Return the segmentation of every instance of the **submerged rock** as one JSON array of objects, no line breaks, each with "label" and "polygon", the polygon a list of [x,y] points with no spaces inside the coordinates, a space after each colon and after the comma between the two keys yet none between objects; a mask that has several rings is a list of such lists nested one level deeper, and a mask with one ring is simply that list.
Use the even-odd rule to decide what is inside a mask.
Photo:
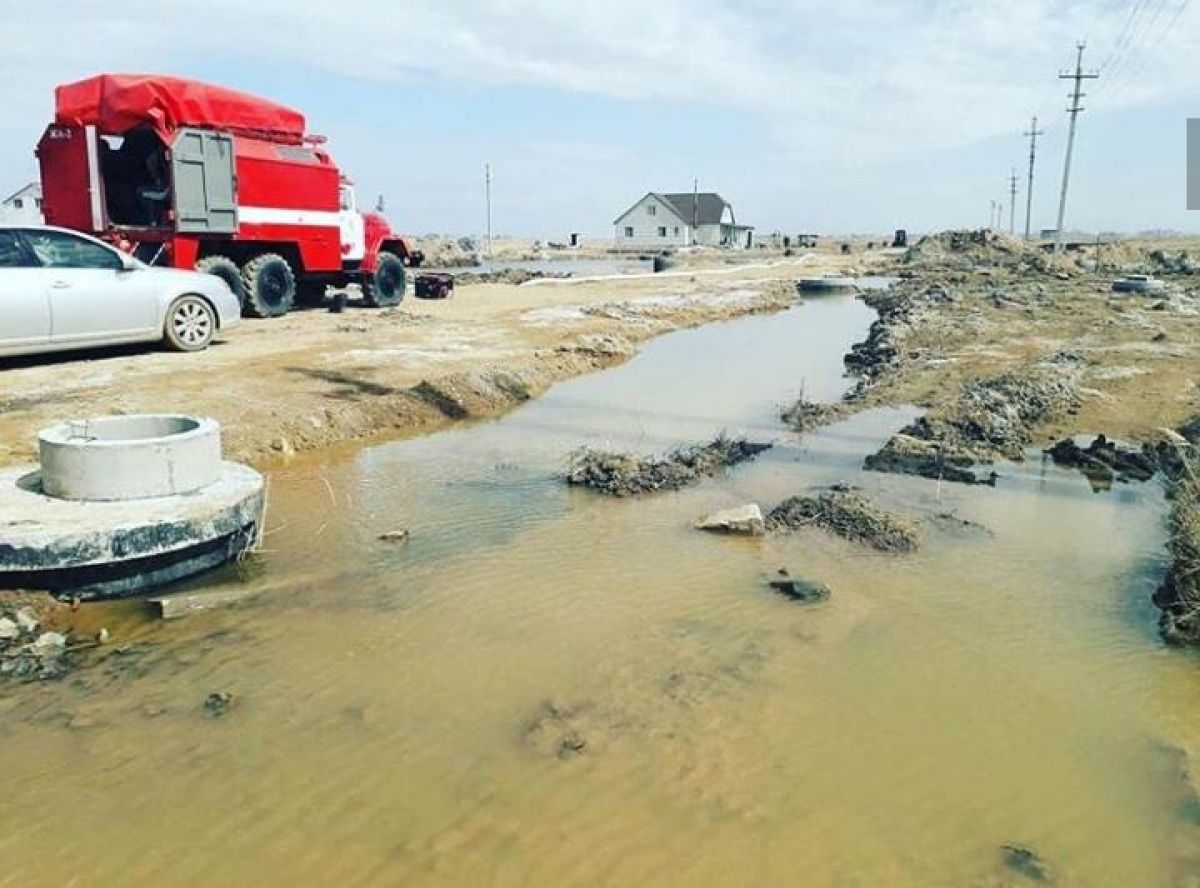
[{"label": "submerged rock", "polygon": [[748,504],[743,506],[721,510],[710,514],[698,520],[694,525],[699,529],[717,533],[757,536],[765,533],[765,520],[758,504]]},{"label": "submerged rock", "polygon": [[857,491],[845,485],[838,485],[815,496],[790,498],[771,510],[767,517],[767,528],[777,531],[787,531],[809,526],[819,527],[851,541],[863,543],[880,551],[893,552],[909,552],[918,549],[920,537],[917,525],[901,516],[879,509]]},{"label": "submerged rock", "polygon": [[797,431],[809,431],[842,419],[846,415],[847,409],[845,404],[838,404],[812,402],[801,398],[781,412],[780,417],[783,422]]},{"label": "submerged rock", "polygon": [[1051,869],[1034,850],[1024,846],[1006,844],[1001,847],[1000,852],[1002,861],[1008,869],[1026,878],[1039,883],[1049,883],[1053,881],[1053,874]]},{"label": "submerged rock", "polygon": [[864,465],[865,470],[896,474],[905,474],[960,483],[995,485],[997,477],[995,472],[980,473],[972,469],[978,459],[972,451],[946,445],[942,442],[910,434],[915,431],[926,434],[922,421],[918,421],[890,438],[879,451],[866,457]]},{"label": "submerged rock", "polygon": [[831,590],[823,584],[799,578],[793,578],[787,570],[781,568],[775,576],[768,579],[767,584],[774,591],[781,594],[794,601],[805,603],[814,603],[827,600],[831,595]]},{"label": "submerged rock", "polygon": [[226,714],[234,704],[235,698],[232,693],[225,691],[216,691],[207,695],[203,703],[204,711],[211,717],[220,717]]},{"label": "submerged rock", "polygon": [[718,473],[721,469],[746,461],[771,448],[771,444],[749,442],[720,435],[710,443],[678,449],[664,456],[642,457],[630,454],[582,449],[573,453],[566,477],[567,484],[587,487],[612,496],[623,496],[684,488]]}]

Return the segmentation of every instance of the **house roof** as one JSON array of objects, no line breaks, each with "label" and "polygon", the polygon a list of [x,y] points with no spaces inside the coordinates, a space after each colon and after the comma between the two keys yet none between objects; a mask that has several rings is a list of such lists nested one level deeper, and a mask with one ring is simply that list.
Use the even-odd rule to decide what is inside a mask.
[{"label": "house roof", "polygon": [[694,218],[697,224],[720,224],[726,208],[731,206],[717,193],[663,193],[656,195],[667,203],[681,219],[690,224]]},{"label": "house roof", "polygon": [[35,181],[27,184],[3,199],[0,203],[7,204],[14,200],[27,194],[34,194],[40,197],[41,188],[40,183]]},{"label": "house roof", "polygon": [[617,218],[617,223],[648,197],[653,196],[661,201],[685,224],[691,225],[694,219],[698,225],[720,224],[726,208],[730,209],[732,216],[732,206],[717,193],[703,192],[696,194],[692,192],[678,193],[665,193],[649,192]]}]

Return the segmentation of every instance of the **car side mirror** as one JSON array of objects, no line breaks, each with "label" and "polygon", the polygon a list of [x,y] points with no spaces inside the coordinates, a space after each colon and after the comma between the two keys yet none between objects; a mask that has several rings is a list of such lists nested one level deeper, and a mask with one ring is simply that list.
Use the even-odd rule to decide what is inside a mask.
[{"label": "car side mirror", "polygon": [[120,256],[121,264],[120,271],[125,272],[129,272],[137,270],[140,267],[136,259],[130,256],[122,253]]}]

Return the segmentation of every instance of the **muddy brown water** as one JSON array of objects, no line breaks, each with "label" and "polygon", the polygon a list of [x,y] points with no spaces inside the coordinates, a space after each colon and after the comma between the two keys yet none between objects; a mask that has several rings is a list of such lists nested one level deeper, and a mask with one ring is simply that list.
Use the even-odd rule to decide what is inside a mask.
[{"label": "muddy brown water", "polygon": [[[872,316],[853,298],[826,298],[784,313],[678,333],[653,342],[627,366],[564,384],[505,419],[289,466],[273,473],[266,552],[205,582],[269,590],[240,608],[161,625],[132,602],[89,608],[86,620],[111,628],[117,648],[69,682],[39,687],[0,686],[0,884],[695,885],[1028,885],[999,856],[1004,843],[1033,848],[1063,885],[1185,885],[1200,850],[1195,806],[1181,773],[1181,755],[1200,755],[1200,663],[1157,644],[1149,596],[1162,567],[1162,500],[1156,486],[1123,486],[1096,496],[1083,478],[1034,461],[1004,468],[996,491],[859,473],[860,460],[913,412],[876,411],[801,438],[780,428],[776,407],[790,398],[835,399],[845,388],[840,358]],[[779,499],[845,477],[887,505],[920,517],[951,511],[989,531],[933,522],[915,556],[884,556],[814,532],[756,541],[702,535],[689,522],[711,508]],[[778,442],[760,460],[690,490],[649,499],[611,500],[564,488],[554,477],[579,443],[654,451],[724,430]],[[829,603],[805,608],[764,590],[761,575],[782,566],[833,588]],[[201,705],[210,691],[232,692],[233,708],[214,718]],[[376,539],[397,527],[413,531],[407,546]]]}]

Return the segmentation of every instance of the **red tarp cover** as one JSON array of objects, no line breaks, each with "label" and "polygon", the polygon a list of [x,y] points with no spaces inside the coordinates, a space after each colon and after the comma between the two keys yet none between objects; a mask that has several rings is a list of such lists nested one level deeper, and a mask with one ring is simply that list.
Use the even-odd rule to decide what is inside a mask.
[{"label": "red tarp cover", "polygon": [[103,74],[78,82],[57,87],[55,93],[56,109],[55,122],[62,125],[95,125],[104,134],[120,134],[136,126],[149,124],[166,140],[178,127],[189,126],[216,129],[294,144],[302,143],[305,130],[305,118],[301,113],[273,102],[221,87],[175,77],[148,75]]}]

